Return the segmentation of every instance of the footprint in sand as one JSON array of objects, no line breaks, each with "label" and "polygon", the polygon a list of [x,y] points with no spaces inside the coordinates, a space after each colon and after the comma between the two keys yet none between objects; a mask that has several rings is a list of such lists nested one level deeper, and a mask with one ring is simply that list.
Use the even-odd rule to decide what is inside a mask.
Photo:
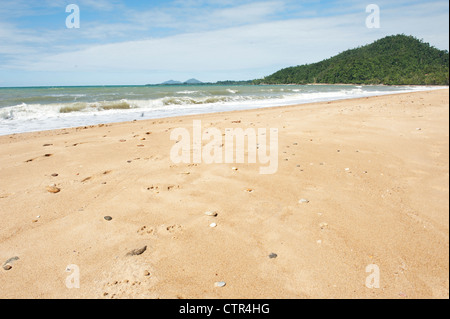
[{"label": "footprint in sand", "polygon": [[174,234],[172,233],[177,233],[181,231],[182,231],[182,226],[177,224],[173,224],[175,225],[171,225],[166,227],[165,228],[168,233]]},{"label": "footprint in sand", "polygon": [[[33,158],[25,161],[25,163],[33,162],[34,161],[38,159],[40,157],[35,157],[37,158]],[[45,154],[41,157],[49,157],[53,156],[53,154]]]},{"label": "footprint in sand", "polygon": [[168,225],[162,224],[156,228],[152,227],[149,227],[145,225],[141,227],[137,230],[137,234],[141,236],[149,236],[166,235],[175,234],[181,232],[182,232],[183,228],[181,225],[177,224]]},{"label": "footprint in sand", "polygon": [[87,177],[82,180],[81,179],[81,183],[84,183],[91,180],[95,177],[98,177],[103,175],[107,175],[111,173],[112,171],[110,170],[106,170],[108,171],[103,171],[102,173],[96,174],[97,175]]},{"label": "footprint in sand", "polygon": [[142,236],[147,235],[153,235],[155,232],[156,231],[152,228],[150,228],[145,225],[138,229],[137,233]]},{"label": "footprint in sand", "polygon": [[[64,147],[67,147],[65,148],[72,147],[77,147],[77,146],[82,144],[86,144],[86,142],[81,142],[79,143],[75,143]],[[67,143],[66,141],[65,143]]]},{"label": "footprint in sand", "polygon": [[171,236],[172,239],[177,239],[177,235],[183,231],[183,227],[181,225],[177,224],[168,225],[162,224],[164,225],[160,225],[157,230],[158,234],[158,235],[165,236]]},{"label": "footprint in sand", "polygon": [[180,187],[179,185],[167,184],[158,185],[152,185],[146,188],[147,191],[152,191],[156,193],[158,193],[163,190],[170,191],[174,189],[179,189]]},{"label": "footprint in sand", "polygon": [[155,296],[151,292],[151,288],[156,282],[153,274],[153,270],[147,263],[121,260],[112,267],[110,272],[105,275],[105,279],[101,289],[101,298],[119,299],[122,298],[151,298]]}]

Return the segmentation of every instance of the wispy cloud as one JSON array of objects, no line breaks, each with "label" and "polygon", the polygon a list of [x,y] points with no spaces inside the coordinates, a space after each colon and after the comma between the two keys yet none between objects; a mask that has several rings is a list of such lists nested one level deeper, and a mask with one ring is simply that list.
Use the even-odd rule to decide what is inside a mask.
[{"label": "wispy cloud", "polygon": [[120,0],[78,0],[78,2],[80,6],[84,6],[92,8],[96,10],[107,11],[111,11],[119,9],[117,8],[119,7],[124,8],[124,6]]},{"label": "wispy cloud", "polygon": [[129,21],[139,25],[144,26],[151,30],[159,28],[165,28],[178,31],[187,32],[206,30],[215,30],[228,27],[252,24],[270,20],[285,9],[285,3],[281,1],[268,1],[263,2],[258,2],[242,4],[230,7],[198,7],[198,3],[185,4],[181,7],[176,7],[170,6],[142,11],[134,10],[129,10],[124,13]]}]

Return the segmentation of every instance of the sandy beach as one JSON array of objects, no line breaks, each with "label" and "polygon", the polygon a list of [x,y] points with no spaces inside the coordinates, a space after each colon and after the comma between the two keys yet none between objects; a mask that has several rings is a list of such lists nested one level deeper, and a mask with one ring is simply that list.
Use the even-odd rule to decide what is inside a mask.
[{"label": "sandy beach", "polygon": [[[282,107],[140,121],[0,136],[0,298],[260,298],[264,299],[343,298],[449,298],[449,89]],[[275,174],[260,175],[260,164],[244,163],[174,163],[169,155],[176,142],[170,139],[171,132],[178,127],[192,131],[193,120],[201,120],[203,131],[214,127],[224,133],[227,128],[278,128],[278,168]],[[379,287],[368,285],[368,278],[376,273],[377,268]],[[79,289],[70,285],[72,278],[79,279]],[[206,216],[207,211],[217,212],[217,216]],[[216,282],[227,283],[218,288]]]}]

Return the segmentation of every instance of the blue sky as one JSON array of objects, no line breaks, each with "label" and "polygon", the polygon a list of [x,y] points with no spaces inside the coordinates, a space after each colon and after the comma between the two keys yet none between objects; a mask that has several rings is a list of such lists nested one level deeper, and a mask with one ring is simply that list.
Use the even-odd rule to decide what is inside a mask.
[{"label": "blue sky", "polygon": [[[449,4],[447,0],[405,1],[371,0],[366,2],[359,0],[328,1],[312,0],[226,0],[222,1],[206,0],[175,0],[169,1],[149,0],[0,0],[0,86],[93,85],[116,85],[158,83],[171,79],[183,81],[193,77],[202,81],[243,80],[259,78],[285,67],[316,62],[337,54],[347,49],[370,43],[387,35],[403,33],[423,40],[440,49],[449,50]],[[70,3],[80,7],[80,29],[70,29],[66,28],[66,7]],[[380,28],[367,28],[365,22],[368,15],[365,8],[372,3],[380,7]]]}]

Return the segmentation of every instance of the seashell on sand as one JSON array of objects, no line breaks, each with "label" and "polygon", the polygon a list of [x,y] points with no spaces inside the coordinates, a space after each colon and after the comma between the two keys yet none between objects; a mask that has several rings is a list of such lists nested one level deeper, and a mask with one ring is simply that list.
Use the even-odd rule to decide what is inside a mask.
[{"label": "seashell on sand", "polygon": [[213,217],[215,217],[219,214],[217,212],[213,211],[209,211],[205,212],[205,215]]}]

